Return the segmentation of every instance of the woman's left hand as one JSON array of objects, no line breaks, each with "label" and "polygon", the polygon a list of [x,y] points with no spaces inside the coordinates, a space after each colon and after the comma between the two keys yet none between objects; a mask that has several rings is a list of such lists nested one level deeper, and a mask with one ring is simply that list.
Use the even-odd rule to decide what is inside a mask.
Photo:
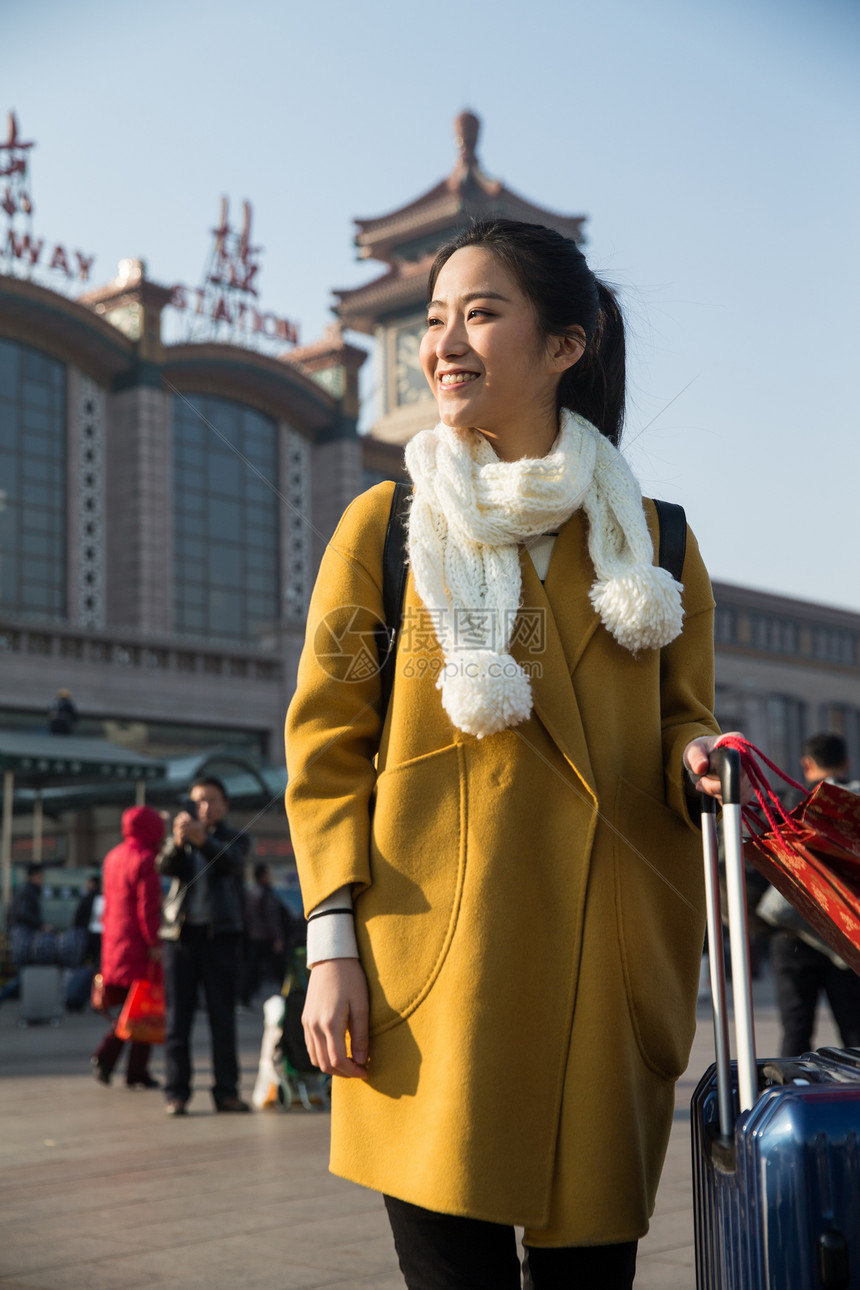
[{"label": "woman's left hand", "polygon": [[[683,756],[684,765],[697,779],[696,789],[722,802],[721,783],[716,758],[711,758],[712,750],[723,736],[711,735],[692,740],[686,747]],[[741,780],[741,801],[745,804],[753,798],[753,791],[744,771]],[[726,733],[743,738],[741,732],[734,731]]]}]

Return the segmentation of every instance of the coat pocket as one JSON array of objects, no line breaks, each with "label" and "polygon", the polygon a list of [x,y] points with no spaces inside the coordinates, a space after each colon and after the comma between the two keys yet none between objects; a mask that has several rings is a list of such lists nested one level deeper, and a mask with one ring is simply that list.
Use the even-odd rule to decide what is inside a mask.
[{"label": "coat pocket", "polygon": [[465,764],[462,746],[454,745],[383,772],[377,782],[370,851],[372,884],[357,898],[355,909],[359,952],[369,983],[371,1034],[388,1029],[409,1015],[429,992],[441,968],[456,926],[465,864]]},{"label": "coat pocket", "polygon": [[615,874],[618,932],[629,1010],[639,1049],[646,1064],[664,1078],[676,1080],[686,1068],[696,1026],[696,1002],[705,924],[703,868],[697,836],[663,804],[621,778],[616,801]]}]

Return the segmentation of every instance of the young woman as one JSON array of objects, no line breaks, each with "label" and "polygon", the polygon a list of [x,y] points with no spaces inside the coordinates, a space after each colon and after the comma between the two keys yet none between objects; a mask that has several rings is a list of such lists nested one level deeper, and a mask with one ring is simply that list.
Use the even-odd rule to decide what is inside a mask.
[{"label": "young woman", "polygon": [[526,1286],[631,1286],[638,1238],[646,1232],[672,1121],[675,1081],[685,1068],[693,1036],[704,923],[700,852],[685,766],[717,797],[720,785],[707,771],[714,741],[712,594],[694,539],[689,534],[681,585],[656,564],[657,520],[618,450],[624,403],[624,326],[614,297],[592,274],[575,244],[546,228],[502,220],[475,225],[441,250],[432,268],[422,365],[438,404],[440,424],[411,440],[405,454],[414,489],[409,520],[409,572],[390,704],[382,711],[378,670],[367,665],[368,643],[383,617],[382,556],[393,485],[379,484],[350,505],[326,551],[310,609],[307,639],[287,723],[288,813],[308,916],[311,979],[304,1019],[309,1052],[321,1069],[334,1074],[332,1171],[383,1193],[408,1287],[520,1287],[514,1225],[524,1226]]}]

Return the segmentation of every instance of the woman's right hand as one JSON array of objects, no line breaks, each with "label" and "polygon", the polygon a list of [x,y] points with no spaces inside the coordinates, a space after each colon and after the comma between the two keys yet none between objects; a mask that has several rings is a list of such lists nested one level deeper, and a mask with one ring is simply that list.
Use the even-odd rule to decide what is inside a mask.
[{"label": "woman's right hand", "polygon": [[[302,1020],[308,1052],[312,1062],[324,1073],[350,1078],[367,1078],[369,1004],[366,977],[357,958],[327,959],[315,964],[311,970]],[[346,1036],[349,1032],[351,1057],[347,1050]]]}]

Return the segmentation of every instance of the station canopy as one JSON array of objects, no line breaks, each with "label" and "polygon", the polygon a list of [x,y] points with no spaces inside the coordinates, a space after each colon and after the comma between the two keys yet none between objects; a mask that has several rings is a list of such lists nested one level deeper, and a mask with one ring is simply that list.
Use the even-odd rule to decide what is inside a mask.
[{"label": "station canopy", "polygon": [[286,784],[286,767],[268,764],[242,750],[218,745],[189,754],[156,758],[95,738],[0,730],[0,776],[11,771],[14,782],[14,813],[32,812],[37,797],[46,813],[53,816],[98,805],[123,805],[136,800],[139,789],[145,793],[145,801],[170,808],[181,801],[194,779],[203,774],[216,774],[224,783],[233,806],[258,810],[281,802]]},{"label": "station canopy", "polygon": [[164,761],[141,754],[101,739],[85,737],[0,730],[0,771],[13,773],[17,788],[42,789],[51,786],[117,781],[125,782],[152,781],[163,777],[167,768]]},{"label": "station canopy", "polygon": [[180,757],[154,758],[97,738],[0,730],[0,800],[2,804],[2,839],[0,843],[0,892],[3,908],[8,908],[11,891],[12,816],[23,813],[32,814],[34,838],[41,838],[43,815],[57,817],[65,812],[110,805],[124,806],[136,801],[175,807],[200,774],[216,774],[223,782],[232,805],[263,811],[281,807],[287,776],[286,767],[267,765],[237,750],[218,746]]}]

